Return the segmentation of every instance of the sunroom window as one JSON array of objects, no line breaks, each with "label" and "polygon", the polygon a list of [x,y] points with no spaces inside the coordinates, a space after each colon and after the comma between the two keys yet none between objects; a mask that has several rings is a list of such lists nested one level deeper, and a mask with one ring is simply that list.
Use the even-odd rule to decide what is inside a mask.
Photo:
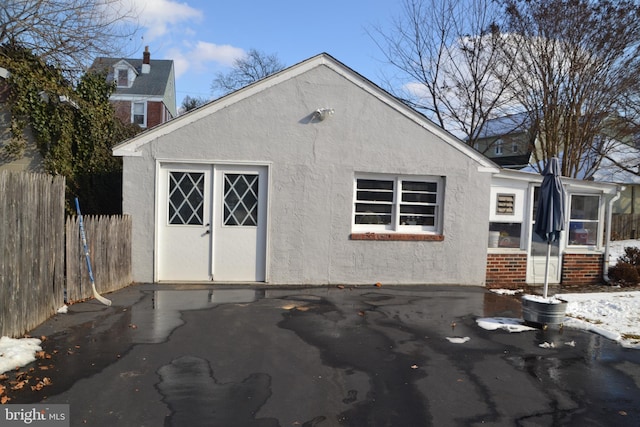
[{"label": "sunroom window", "polygon": [[443,183],[442,178],[420,177],[357,177],[355,182],[354,231],[372,231],[435,232],[439,231],[440,215],[442,199]]},{"label": "sunroom window", "polygon": [[571,196],[569,224],[569,239],[568,244],[575,246],[593,246],[598,244],[599,216],[600,197],[595,195],[574,195]]}]

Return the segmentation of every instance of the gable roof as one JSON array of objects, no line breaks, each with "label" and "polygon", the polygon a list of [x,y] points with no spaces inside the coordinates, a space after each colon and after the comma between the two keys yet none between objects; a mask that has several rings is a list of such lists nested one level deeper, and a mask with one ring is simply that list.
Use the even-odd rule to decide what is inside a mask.
[{"label": "gable roof", "polygon": [[216,112],[259,93],[280,83],[291,79],[317,67],[324,66],[332,70],[387,105],[416,123],[477,162],[480,168],[487,168],[486,172],[497,172],[499,168],[495,163],[431,121],[427,117],[403,103],[389,93],[326,53],[322,53],[267,77],[182,115],[168,122],[143,132],[131,139],[123,142],[113,147],[113,155],[118,156],[141,156],[140,148],[162,136],[188,125]]},{"label": "gable roof", "polygon": [[136,71],[137,75],[131,87],[118,87],[116,93],[124,95],[142,95],[163,97],[172,75],[173,65],[173,60],[150,60],[150,73],[141,73],[142,63],[142,59],[131,59],[119,58],[97,57],[91,67],[92,70],[101,71],[107,71],[107,80],[114,80],[114,66],[120,63],[127,64]]}]

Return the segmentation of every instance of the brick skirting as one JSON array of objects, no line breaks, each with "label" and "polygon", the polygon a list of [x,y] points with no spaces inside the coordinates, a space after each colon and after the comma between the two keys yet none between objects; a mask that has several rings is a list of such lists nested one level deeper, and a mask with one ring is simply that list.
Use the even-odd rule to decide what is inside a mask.
[{"label": "brick skirting", "polygon": [[526,284],[527,254],[522,253],[512,254],[496,254],[490,253],[487,257],[486,286],[489,288],[503,288],[512,289],[520,287]]},{"label": "brick skirting", "polygon": [[[486,284],[487,288],[499,288],[516,289],[526,284],[527,255],[522,253],[513,254],[505,253],[489,253],[487,257]],[[602,283],[603,263],[603,254],[599,253],[564,253],[563,258],[561,285],[590,285]]]},{"label": "brick skirting", "polygon": [[563,255],[562,284],[573,285],[589,285],[602,283],[603,269],[603,254],[599,253],[595,254],[578,254],[566,253]]}]

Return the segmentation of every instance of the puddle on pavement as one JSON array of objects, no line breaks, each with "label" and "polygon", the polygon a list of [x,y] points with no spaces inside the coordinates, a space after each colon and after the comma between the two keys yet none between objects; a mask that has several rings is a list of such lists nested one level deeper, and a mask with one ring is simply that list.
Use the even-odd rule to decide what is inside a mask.
[{"label": "puddle on pavement", "polygon": [[183,356],[162,367],[158,371],[160,381],[156,387],[163,397],[163,401],[171,408],[171,414],[165,421],[165,425],[172,426],[200,425],[223,426],[240,425],[244,426],[279,427],[278,420],[271,418],[262,418],[254,419],[255,415],[271,396],[271,378],[265,373],[255,373],[238,383],[219,383],[207,360],[192,356]]},{"label": "puddle on pavement", "polygon": [[165,341],[173,331],[184,323],[180,312],[184,311],[209,309],[221,304],[245,304],[254,302],[264,297],[264,290],[239,288],[237,289],[208,289],[186,290],[155,290],[146,294],[142,301],[132,307],[132,322],[135,326],[132,340],[134,344],[147,343],[159,343]]},{"label": "puddle on pavement", "polygon": [[192,289],[143,291],[142,298],[129,307],[115,307],[96,316],[90,321],[73,326],[51,335],[43,342],[42,346],[48,358],[36,360],[36,373],[41,374],[37,378],[49,376],[53,379],[53,385],[47,387],[41,392],[32,392],[27,387],[11,395],[13,403],[30,403],[40,401],[45,395],[54,395],[65,391],[81,378],[89,377],[97,373],[126,355],[135,344],[151,344],[164,342],[175,329],[184,323],[181,317],[182,311],[209,309],[222,304],[242,304],[251,303],[265,296],[263,290],[239,288],[237,289]]}]

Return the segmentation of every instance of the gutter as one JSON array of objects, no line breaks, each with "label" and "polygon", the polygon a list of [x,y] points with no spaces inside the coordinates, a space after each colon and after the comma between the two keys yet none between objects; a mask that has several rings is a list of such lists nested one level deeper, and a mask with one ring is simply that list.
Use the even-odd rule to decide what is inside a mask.
[{"label": "gutter", "polygon": [[625,187],[618,187],[617,190],[616,195],[610,199],[607,214],[606,226],[605,237],[606,241],[605,248],[603,263],[603,279],[606,285],[610,285],[610,279],[608,275],[609,265],[609,251],[610,247],[611,228],[613,204],[621,197],[621,193]]}]

